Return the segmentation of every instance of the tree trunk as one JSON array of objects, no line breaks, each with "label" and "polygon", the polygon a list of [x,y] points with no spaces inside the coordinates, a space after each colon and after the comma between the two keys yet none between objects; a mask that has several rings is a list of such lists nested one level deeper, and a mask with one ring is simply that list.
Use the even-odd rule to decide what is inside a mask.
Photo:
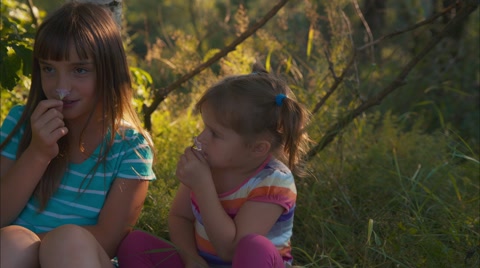
[{"label": "tree trunk", "polygon": [[[122,17],[123,13],[122,12],[122,8],[123,0],[77,0],[75,1],[82,2],[87,2],[98,3],[96,4],[107,6],[112,12],[119,28],[120,30],[122,27]],[[72,0],[65,0],[68,2],[74,1]]]}]

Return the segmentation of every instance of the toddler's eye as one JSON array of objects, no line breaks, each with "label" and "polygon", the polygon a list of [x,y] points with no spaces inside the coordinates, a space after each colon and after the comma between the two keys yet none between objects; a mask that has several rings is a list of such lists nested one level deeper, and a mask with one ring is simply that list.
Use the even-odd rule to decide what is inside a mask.
[{"label": "toddler's eye", "polygon": [[213,131],[211,132],[213,137],[218,137],[217,133]]}]

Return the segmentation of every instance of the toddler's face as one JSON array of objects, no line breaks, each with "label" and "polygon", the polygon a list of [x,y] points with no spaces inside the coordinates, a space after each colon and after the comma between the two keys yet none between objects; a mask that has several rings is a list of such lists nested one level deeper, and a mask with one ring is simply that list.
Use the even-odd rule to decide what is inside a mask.
[{"label": "toddler's face", "polygon": [[202,107],[202,117],[204,124],[204,129],[196,139],[197,142],[196,147],[200,147],[202,153],[212,168],[234,168],[244,164],[244,162],[251,158],[250,155],[250,148],[246,145],[242,136],[241,136],[232,129],[225,127],[217,121],[216,116],[213,110],[207,107]]}]

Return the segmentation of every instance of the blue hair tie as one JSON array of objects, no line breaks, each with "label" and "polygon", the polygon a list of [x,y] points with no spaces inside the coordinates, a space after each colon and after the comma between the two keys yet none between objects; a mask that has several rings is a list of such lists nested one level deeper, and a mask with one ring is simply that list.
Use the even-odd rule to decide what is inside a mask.
[{"label": "blue hair tie", "polygon": [[286,95],[282,94],[277,94],[275,98],[275,102],[277,106],[282,106],[283,102],[283,101],[286,97]]}]

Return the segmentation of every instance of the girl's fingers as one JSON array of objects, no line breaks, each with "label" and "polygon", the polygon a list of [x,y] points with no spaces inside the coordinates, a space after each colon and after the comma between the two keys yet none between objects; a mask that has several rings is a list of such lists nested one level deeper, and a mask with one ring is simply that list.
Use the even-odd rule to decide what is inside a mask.
[{"label": "girl's fingers", "polygon": [[32,130],[41,130],[46,127],[51,128],[50,132],[59,127],[64,126],[63,118],[63,114],[57,109],[63,108],[58,106],[58,102],[54,100],[47,100],[45,101],[41,101],[35,109],[31,117]]},{"label": "girl's fingers", "polygon": [[68,128],[64,127],[59,127],[61,128],[58,128],[52,132],[52,137],[57,141],[68,133]]},{"label": "girl's fingers", "polygon": [[204,158],[202,152],[196,150],[191,147],[187,147],[184,154],[187,158],[187,160],[193,160],[197,159],[203,162]]},{"label": "girl's fingers", "polygon": [[37,106],[31,116],[32,140],[32,145],[38,148],[43,148],[45,152],[51,149],[56,150],[52,146],[56,147],[57,141],[68,133],[68,129],[65,127],[65,123],[63,120],[63,115],[61,111],[63,107],[63,102],[56,100],[42,100]]},{"label": "girl's fingers", "polygon": [[[49,145],[50,144],[58,140],[58,135],[53,135],[53,131],[54,132],[61,128],[65,128],[65,124],[62,117],[49,115],[52,112],[48,111],[43,117],[39,118],[37,122],[32,122],[32,134],[35,136],[41,137],[41,139],[46,141]],[[60,133],[66,132],[61,130]]]},{"label": "girl's fingers", "polygon": [[52,138],[54,143],[55,142],[66,134],[67,134],[68,130],[65,126],[64,122],[62,119],[58,118],[53,118],[53,119],[46,123],[40,131],[40,134],[48,139]]},{"label": "girl's fingers", "polygon": [[61,113],[63,106],[63,102],[58,100],[50,99],[52,100],[44,100],[40,102],[39,103],[33,112],[31,116],[31,122],[36,121],[46,113],[46,112],[51,110],[56,112],[55,115],[61,115],[63,119],[63,114]]},{"label": "girl's fingers", "polygon": [[185,154],[183,154],[180,156],[179,163],[182,164],[186,161],[186,157]]},{"label": "girl's fingers", "polygon": [[191,155],[192,148],[190,147],[186,147],[184,151],[184,152],[183,156],[184,155],[186,160],[189,161],[191,159],[192,153]]},{"label": "girl's fingers", "polygon": [[51,132],[61,127],[64,127],[65,125],[64,121],[61,118],[55,117],[50,120],[46,122],[43,125],[45,130],[46,129],[48,133],[48,129]]},{"label": "girl's fingers", "polygon": [[201,154],[203,153],[192,148],[191,149],[191,150],[193,154],[197,159],[203,163],[205,162],[205,159],[203,154]]}]

